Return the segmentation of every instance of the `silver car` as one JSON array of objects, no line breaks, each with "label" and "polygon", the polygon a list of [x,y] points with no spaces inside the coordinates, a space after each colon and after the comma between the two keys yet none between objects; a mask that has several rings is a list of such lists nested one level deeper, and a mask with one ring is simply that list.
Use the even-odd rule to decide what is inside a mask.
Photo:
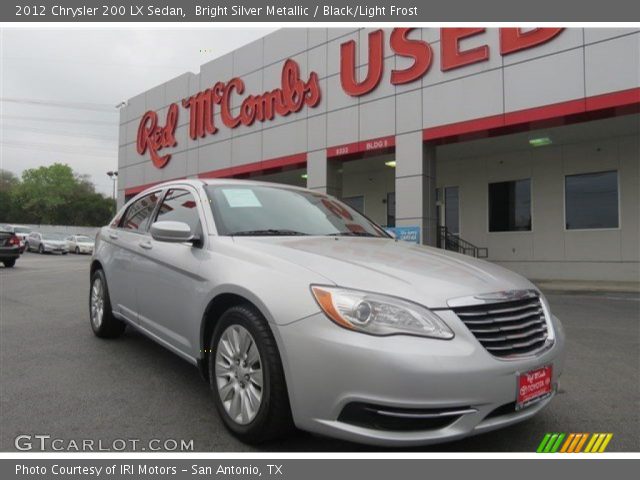
[{"label": "silver car", "polygon": [[497,265],[449,252],[396,240],[358,212],[333,197],[293,186],[223,179],[174,181],[154,187],[133,198],[97,236],[90,272],[90,323],[97,337],[117,337],[130,325],[198,367],[212,388],[215,406],[230,431],[246,442],[255,443],[283,436],[294,427],[343,439],[378,445],[410,446],[451,440],[510,425],[534,416],[553,399],[563,367],[565,343],[563,328],[540,291],[526,279]]},{"label": "silver car", "polygon": [[27,238],[26,243],[26,247],[28,251],[36,251],[41,254],[48,253],[59,253],[65,255],[69,252],[65,234],[57,233],[53,233],[31,232]]}]

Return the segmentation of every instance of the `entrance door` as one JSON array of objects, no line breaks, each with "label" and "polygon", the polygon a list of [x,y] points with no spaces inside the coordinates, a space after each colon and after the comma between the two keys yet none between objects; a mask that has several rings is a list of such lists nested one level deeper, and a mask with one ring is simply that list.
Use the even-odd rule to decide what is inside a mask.
[{"label": "entrance door", "polygon": [[450,233],[458,236],[460,232],[459,223],[459,187],[454,186],[437,189],[437,222],[439,226],[446,227]]}]

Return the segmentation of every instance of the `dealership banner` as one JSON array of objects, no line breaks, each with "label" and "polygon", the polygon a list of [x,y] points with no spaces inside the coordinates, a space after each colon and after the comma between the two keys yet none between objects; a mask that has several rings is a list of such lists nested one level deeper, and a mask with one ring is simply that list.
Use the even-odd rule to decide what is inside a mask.
[{"label": "dealership banner", "polygon": [[418,0],[376,0],[372,2],[329,0],[314,1],[308,0],[249,0],[209,2],[205,0],[165,0],[161,2],[126,0],[17,0],[13,2],[0,2],[0,21],[7,22],[276,22],[436,22],[448,21],[465,22],[493,21],[524,22],[535,21],[566,22],[585,21],[602,22],[608,21],[631,22],[640,20],[640,6],[638,2],[623,0],[567,2],[558,2],[554,0],[540,0],[515,2],[511,0],[451,0],[446,2]]},{"label": "dealership banner", "polygon": [[48,459],[0,460],[0,477],[6,480],[13,479],[57,478],[62,479],[121,479],[142,478],[149,479],[224,478],[298,480],[352,479],[385,480],[394,478],[419,479],[474,478],[481,468],[484,479],[494,474],[496,478],[505,478],[504,472],[511,472],[519,480],[538,480],[542,478],[562,478],[599,479],[609,477],[614,468],[620,478],[633,478],[640,465],[640,459],[629,459],[621,461],[602,459],[596,462],[573,459],[537,461],[533,459],[515,459],[492,462],[486,459],[367,459],[291,459],[275,458],[209,459],[201,458],[164,460],[148,459],[113,458],[100,460],[90,459]]}]

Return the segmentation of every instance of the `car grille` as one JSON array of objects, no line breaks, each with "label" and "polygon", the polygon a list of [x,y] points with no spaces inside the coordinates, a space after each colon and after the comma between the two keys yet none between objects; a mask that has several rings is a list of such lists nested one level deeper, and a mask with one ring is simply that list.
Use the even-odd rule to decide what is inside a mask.
[{"label": "car grille", "polygon": [[489,353],[497,357],[507,357],[531,354],[545,346],[548,336],[547,325],[541,303],[538,295],[529,298],[493,303],[453,308],[454,311]]}]

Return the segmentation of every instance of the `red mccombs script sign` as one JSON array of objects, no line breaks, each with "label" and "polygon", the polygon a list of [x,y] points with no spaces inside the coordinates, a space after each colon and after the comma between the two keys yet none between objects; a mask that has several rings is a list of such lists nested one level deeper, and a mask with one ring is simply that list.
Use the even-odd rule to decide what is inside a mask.
[{"label": "red mccombs script sign", "polygon": [[158,151],[166,147],[172,147],[176,145],[175,133],[178,117],[178,105],[174,103],[169,107],[164,127],[158,124],[158,114],[154,111],[148,111],[143,115],[138,129],[137,138],[137,152],[141,155],[145,154],[148,149],[152,164],[158,168],[163,168],[168,162],[171,156],[170,153],[160,157]]},{"label": "red mccombs script sign", "polygon": [[[181,106],[189,111],[189,137],[193,140],[217,133],[216,113],[227,128],[233,129],[242,125],[249,126],[257,121],[262,122],[273,120],[277,116],[285,116],[300,111],[304,106],[314,108],[320,103],[321,94],[317,72],[311,72],[306,80],[301,78],[300,67],[294,60],[288,59],[283,64],[280,87],[260,94],[248,94],[243,98],[238,111],[234,112],[232,108],[233,95],[244,96],[245,84],[241,78],[233,78],[225,83],[220,81],[210,87],[181,101]],[[379,85],[383,75],[385,39],[383,30],[375,30],[368,35],[368,59],[366,76],[359,81],[356,77],[356,43],[353,39],[340,45],[340,76],[342,89],[350,96],[361,96],[371,92]],[[161,155],[162,149],[176,146],[175,132],[179,111],[178,103],[172,103],[169,108],[163,125],[159,124],[158,114],[153,111],[146,112],[140,121],[137,137],[137,152],[142,155],[148,152],[152,162],[158,168],[164,168],[170,159],[170,154]],[[418,80],[427,74],[433,63],[432,47],[428,42],[410,38],[409,34],[414,28],[394,28],[390,36],[389,45],[394,54],[413,60],[409,66],[401,70],[393,69],[389,80],[394,85],[406,84]],[[485,33],[485,28],[443,28],[440,32],[440,69],[444,72],[489,59],[490,47],[486,45],[470,49],[462,49],[460,44],[462,40]],[[517,28],[500,28],[499,54],[504,56],[545,43],[558,35],[563,28],[540,28],[525,30]]]},{"label": "red mccombs script sign", "polygon": [[225,126],[232,129],[240,125],[251,126],[256,120],[261,122],[274,119],[276,115],[285,116],[299,111],[305,106],[314,107],[318,105],[321,97],[318,74],[312,71],[307,81],[301,80],[299,64],[289,58],[284,63],[281,76],[281,87],[258,95],[249,95],[242,101],[239,111],[236,115],[232,114],[231,99],[233,94],[243,95],[245,88],[244,82],[239,78],[234,78],[226,83],[218,82],[212,87],[182,100],[182,106],[190,111],[189,136],[194,139],[218,132],[213,117],[217,106],[220,110],[220,118]]}]

